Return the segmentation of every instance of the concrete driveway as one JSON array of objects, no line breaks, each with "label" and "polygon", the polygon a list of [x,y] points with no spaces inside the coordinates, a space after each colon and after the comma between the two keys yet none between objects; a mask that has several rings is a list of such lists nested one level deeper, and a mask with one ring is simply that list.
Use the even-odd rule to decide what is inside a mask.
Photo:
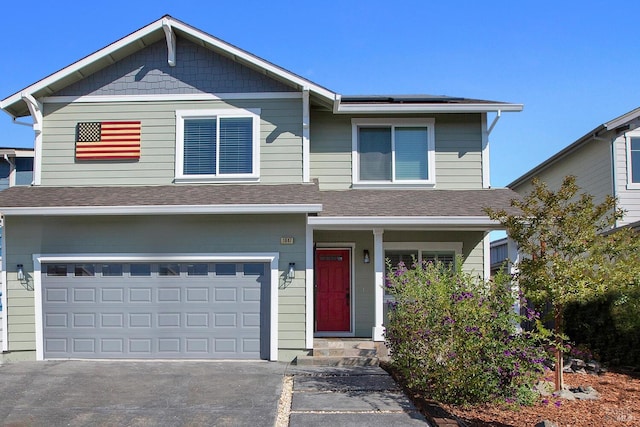
[{"label": "concrete driveway", "polygon": [[46,362],[17,362],[0,365],[0,425],[21,426],[159,426],[209,425],[214,426],[273,426],[276,418],[278,401],[282,390],[282,380],[286,364],[267,362],[173,362],[155,361],[151,362],[111,361],[50,361]]}]

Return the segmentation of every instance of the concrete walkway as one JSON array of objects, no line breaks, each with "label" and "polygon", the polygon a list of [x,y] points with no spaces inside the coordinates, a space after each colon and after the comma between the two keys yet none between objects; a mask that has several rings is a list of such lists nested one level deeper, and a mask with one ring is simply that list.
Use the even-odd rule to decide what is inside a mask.
[{"label": "concrete walkway", "polygon": [[286,374],[293,376],[293,386],[291,392],[291,406],[289,420],[289,427],[334,426],[338,427],[360,426],[383,427],[402,426],[428,426],[426,419],[421,415],[386,371],[378,367],[355,367],[351,368],[341,367],[300,367],[292,366],[287,369]]}]

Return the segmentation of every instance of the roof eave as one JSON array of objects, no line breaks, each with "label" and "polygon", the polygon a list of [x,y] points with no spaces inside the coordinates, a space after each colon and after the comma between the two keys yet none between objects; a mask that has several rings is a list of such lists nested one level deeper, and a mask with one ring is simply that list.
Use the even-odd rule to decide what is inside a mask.
[{"label": "roof eave", "polygon": [[474,103],[464,104],[458,103],[454,104],[450,103],[378,103],[374,104],[370,103],[340,103],[336,111],[337,114],[378,113],[390,114],[397,113],[476,113],[495,112],[499,111],[504,112],[519,112],[523,110],[523,104],[493,103]]},{"label": "roof eave", "polygon": [[8,207],[0,208],[0,212],[5,216],[61,216],[72,215],[76,216],[107,215],[158,215],[181,214],[185,215],[196,214],[275,214],[298,213],[318,213],[322,211],[322,204],[228,204],[224,205],[150,205],[128,206],[61,206],[39,207]]},{"label": "roof eave", "polygon": [[605,123],[603,126],[610,130],[614,130],[620,127],[628,124],[640,118],[640,107],[639,107],[614,119],[610,121]]},{"label": "roof eave", "polygon": [[502,229],[502,227],[498,221],[492,220],[487,216],[318,216],[308,218],[308,224],[316,228],[321,228],[325,227],[332,228],[358,228],[385,227],[391,227],[395,228],[400,227],[439,229],[471,230],[484,231]]}]

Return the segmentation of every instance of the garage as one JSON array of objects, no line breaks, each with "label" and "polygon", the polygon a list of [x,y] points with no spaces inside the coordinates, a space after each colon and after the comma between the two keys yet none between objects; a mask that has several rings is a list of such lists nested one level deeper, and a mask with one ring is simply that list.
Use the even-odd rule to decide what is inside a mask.
[{"label": "garage", "polygon": [[270,266],[262,262],[57,262],[43,263],[41,267],[42,340],[44,358],[162,359],[269,359],[270,343]]}]

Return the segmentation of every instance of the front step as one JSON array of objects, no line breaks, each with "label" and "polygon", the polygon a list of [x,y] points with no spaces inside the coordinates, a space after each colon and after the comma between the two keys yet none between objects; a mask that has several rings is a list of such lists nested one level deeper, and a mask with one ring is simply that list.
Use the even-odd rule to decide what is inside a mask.
[{"label": "front step", "polygon": [[330,356],[311,356],[297,356],[294,363],[299,366],[327,366],[338,367],[361,366],[379,366],[379,357],[352,357]]},{"label": "front step", "polygon": [[352,338],[316,338],[314,341],[314,347],[310,355],[306,356],[298,356],[295,363],[299,365],[322,366],[377,366],[381,358],[387,358],[387,350],[384,343]]}]

